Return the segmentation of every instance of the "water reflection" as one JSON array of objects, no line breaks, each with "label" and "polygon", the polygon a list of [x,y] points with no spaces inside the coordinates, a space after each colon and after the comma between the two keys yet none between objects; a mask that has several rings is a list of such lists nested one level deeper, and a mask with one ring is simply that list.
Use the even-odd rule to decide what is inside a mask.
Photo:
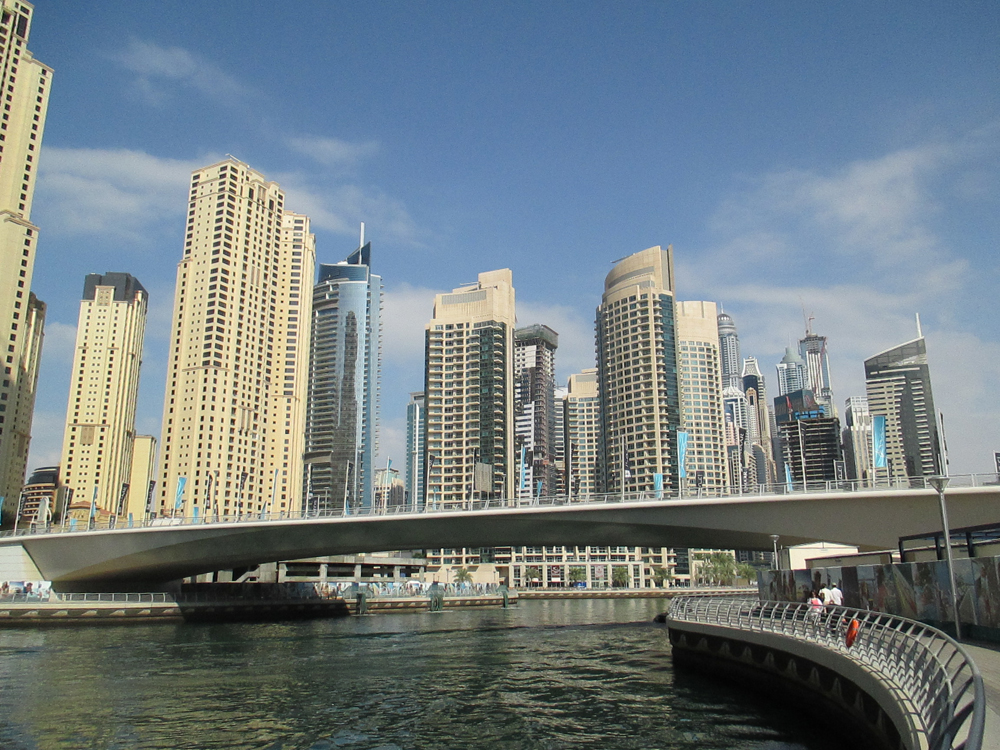
[{"label": "water reflection", "polygon": [[525,601],[514,609],[386,615],[284,624],[175,625],[0,631],[0,746],[7,748],[357,748],[754,748],[826,748],[811,726],[738,690],[695,675],[673,673],[664,631],[650,622],[663,603],[646,600]]}]

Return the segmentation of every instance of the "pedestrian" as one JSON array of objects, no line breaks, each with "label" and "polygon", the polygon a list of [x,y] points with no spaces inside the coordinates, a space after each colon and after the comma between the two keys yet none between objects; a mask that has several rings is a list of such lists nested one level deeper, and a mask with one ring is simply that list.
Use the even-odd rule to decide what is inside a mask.
[{"label": "pedestrian", "polygon": [[843,606],[843,593],[838,584],[834,583],[831,588],[830,593],[833,606]]},{"label": "pedestrian", "polygon": [[830,605],[833,603],[832,598],[832,591],[829,582],[819,590],[818,594],[824,606]]},{"label": "pedestrian", "polygon": [[807,612],[807,620],[809,624],[814,631],[818,629],[821,615],[824,606],[816,591],[812,590],[808,601],[809,609]]}]

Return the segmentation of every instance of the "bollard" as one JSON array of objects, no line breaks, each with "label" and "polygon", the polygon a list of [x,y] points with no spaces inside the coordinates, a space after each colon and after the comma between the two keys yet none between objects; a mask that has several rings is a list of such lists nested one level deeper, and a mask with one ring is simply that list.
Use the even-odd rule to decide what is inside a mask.
[{"label": "bollard", "polygon": [[429,597],[430,597],[429,606],[430,612],[439,612],[443,611],[443,598],[444,600],[443,590],[436,581],[435,581],[428,590]]},{"label": "bollard", "polygon": [[356,595],[356,614],[360,615],[367,614],[368,609],[367,600],[367,592],[359,589]]}]

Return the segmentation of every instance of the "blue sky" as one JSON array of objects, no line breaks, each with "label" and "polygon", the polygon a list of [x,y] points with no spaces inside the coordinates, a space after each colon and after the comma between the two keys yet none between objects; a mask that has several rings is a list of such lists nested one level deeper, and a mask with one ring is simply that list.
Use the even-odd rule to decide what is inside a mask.
[{"label": "blue sky", "polygon": [[814,331],[829,337],[836,400],[863,394],[863,359],[914,336],[918,311],[928,343],[937,407],[944,411],[953,472],[988,471],[1000,442],[1000,342],[996,285],[1000,274],[1000,6],[995,2],[675,2],[339,3],[38,1],[29,47],[55,71],[32,220],[41,227],[33,289],[49,306],[30,467],[59,460],[75,328],[85,274],[120,270],[135,274],[152,294],[137,430],[159,436],[169,322],[190,171],[231,153],[283,185],[289,208],[312,216],[320,262],[337,262],[355,248],[361,220],[373,245],[373,266],[386,283],[381,460],[403,458],[402,430],[408,393],[422,388],[423,330],[434,295],[500,266],[513,269],[520,324],[545,323],[560,332],[559,378],[593,364],[593,318],[611,261],[653,245],[674,244],[679,299],[717,300],[736,319],[744,355],[757,356],[772,388],[775,363],[804,330],[803,310],[815,317]]}]

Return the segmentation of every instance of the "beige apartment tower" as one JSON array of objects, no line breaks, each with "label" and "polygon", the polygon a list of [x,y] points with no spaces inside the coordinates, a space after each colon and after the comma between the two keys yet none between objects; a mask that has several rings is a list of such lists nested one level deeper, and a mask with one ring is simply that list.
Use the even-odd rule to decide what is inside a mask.
[{"label": "beige apartment tower", "polygon": [[597,311],[598,384],[602,418],[602,454],[600,464],[602,490],[608,492],[674,491],[679,490],[677,436],[681,423],[679,407],[672,247],[654,246],[618,261],[606,278],[601,304]]},{"label": "beige apartment tower", "polygon": [[124,513],[129,494],[135,419],[148,299],[147,292],[135,277],[123,272],[87,275],[80,309],[61,461],[62,484],[72,491],[73,502],[94,502],[97,508],[116,516]]},{"label": "beige apartment tower", "polygon": [[153,491],[155,487],[155,475],[156,443],[155,437],[148,435],[136,435],[133,442],[132,458],[129,485],[129,490],[124,511],[124,517],[138,520],[145,519],[153,506]]},{"label": "beige apartment tower", "polygon": [[284,195],[278,185],[232,157],[192,174],[183,260],[178,265],[162,432],[157,512],[164,515],[216,517],[300,510],[302,501],[302,443],[315,246],[307,218],[284,211]]},{"label": "beige apartment tower", "polygon": [[711,495],[721,494],[728,486],[728,475],[725,436],[725,425],[721,387],[722,380],[717,308],[715,302],[695,301],[683,301],[676,304],[676,327],[683,430],[687,435],[687,444],[683,456],[685,477],[682,486],[689,493],[699,490]]},{"label": "beige apartment tower", "polygon": [[[41,348],[45,306],[30,293],[38,230],[30,221],[30,213],[53,70],[34,59],[27,46],[34,6],[20,0],[0,0],[0,65],[2,76],[3,111],[0,121],[0,270],[0,327],[4,341],[2,377],[0,381],[0,497],[12,498],[5,507],[13,508],[24,481]],[[6,516],[12,519],[14,510]]]},{"label": "beige apartment tower", "polygon": [[425,463],[425,501],[430,507],[465,508],[472,498],[508,498],[514,476],[514,411],[513,358],[515,315],[515,293],[509,268],[479,274],[478,282],[435,297],[433,319],[426,326],[425,404],[426,408],[424,449]]}]

